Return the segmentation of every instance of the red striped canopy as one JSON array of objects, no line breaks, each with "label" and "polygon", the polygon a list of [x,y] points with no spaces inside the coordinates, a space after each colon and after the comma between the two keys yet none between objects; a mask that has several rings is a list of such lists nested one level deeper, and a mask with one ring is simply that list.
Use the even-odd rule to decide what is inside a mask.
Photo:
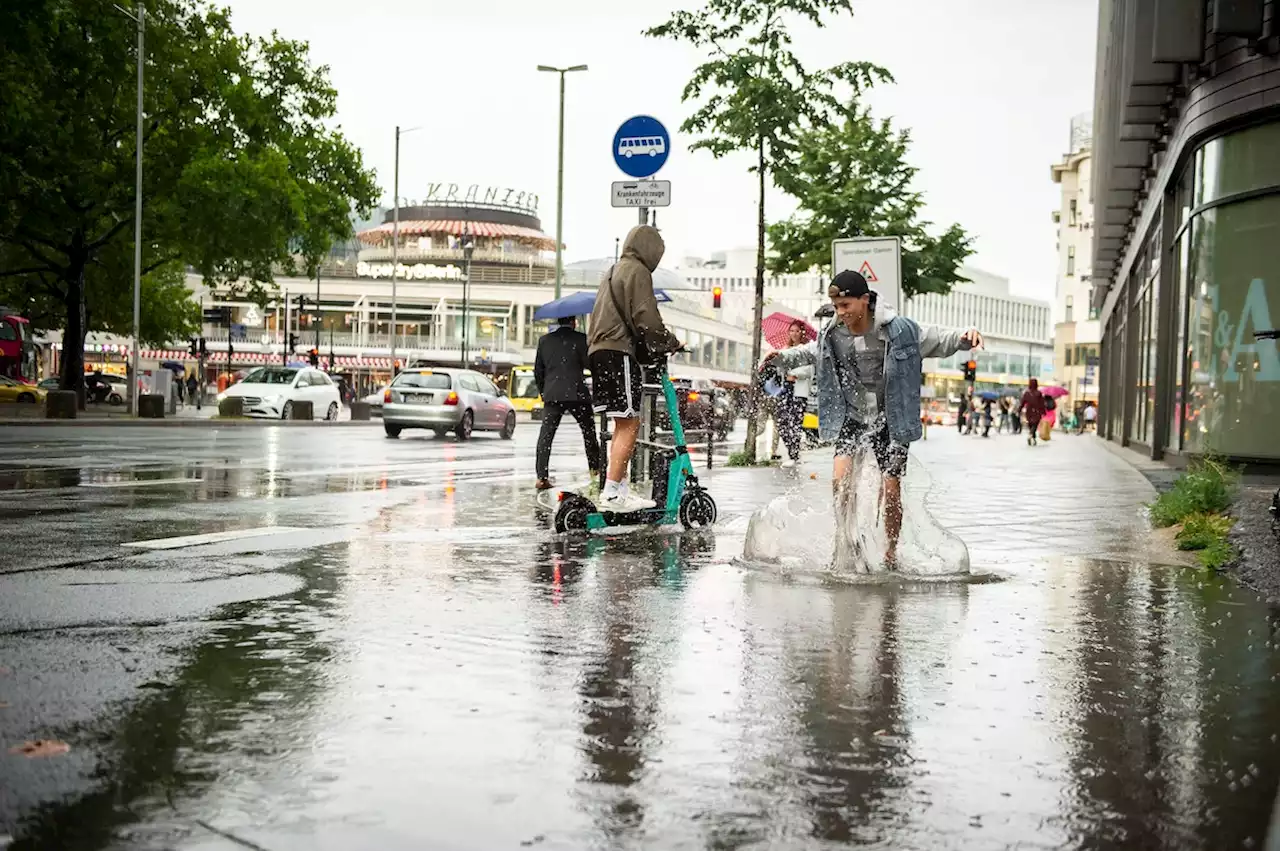
[{"label": "red striped canopy", "polygon": [[[404,235],[440,234],[461,237],[465,234],[481,237],[507,237],[527,240],[538,243],[540,247],[551,251],[555,246],[554,239],[536,229],[522,226],[484,222],[457,220],[412,220],[399,222],[400,233]],[[357,238],[368,244],[378,244],[392,236],[395,223],[385,223],[376,227],[360,232]]]}]

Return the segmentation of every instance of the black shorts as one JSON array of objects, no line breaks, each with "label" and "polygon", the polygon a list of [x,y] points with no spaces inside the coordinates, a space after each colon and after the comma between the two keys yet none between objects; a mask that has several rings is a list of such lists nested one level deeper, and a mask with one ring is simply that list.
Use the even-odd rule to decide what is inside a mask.
[{"label": "black shorts", "polygon": [[589,366],[592,378],[593,409],[597,413],[604,413],[610,417],[628,419],[639,418],[643,379],[642,370],[635,358],[628,354],[613,350],[599,350],[589,355]]},{"label": "black shorts", "polygon": [[893,478],[902,478],[906,471],[908,455],[908,446],[891,441],[886,421],[881,416],[872,427],[849,418],[842,426],[835,442],[835,456],[852,457],[865,437],[870,432],[870,444],[883,475]]}]

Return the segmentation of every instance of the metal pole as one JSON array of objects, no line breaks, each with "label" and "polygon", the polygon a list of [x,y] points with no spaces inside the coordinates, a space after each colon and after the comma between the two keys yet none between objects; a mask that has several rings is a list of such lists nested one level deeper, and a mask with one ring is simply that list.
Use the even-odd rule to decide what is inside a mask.
[{"label": "metal pole", "polygon": [[393,191],[393,205],[394,209],[393,230],[392,262],[391,309],[391,337],[390,348],[391,374],[393,379],[396,373],[396,347],[395,330],[397,311],[398,246],[399,228],[399,201],[398,188],[400,139],[401,131],[398,124],[395,129],[395,149]]},{"label": "metal pole", "polygon": [[469,234],[464,234],[464,238],[468,240],[464,245],[465,265],[465,274],[463,286],[461,364],[464,369],[469,368],[468,334],[469,322],[469,289],[471,273],[471,258],[472,254],[469,244]]},{"label": "metal pole", "polygon": [[135,229],[133,313],[132,370],[130,394],[132,415],[138,415],[140,394],[137,387],[139,378],[140,360],[139,340],[140,334],[140,298],[142,218],[143,120],[145,10],[142,0],[138,0],[136,17],[138,38],[137,51],[136,159],[135,192]]},{"label": "metal pole", "polygon": [[[316,319],[320,320],[320,299],[321,277],[319,269],[317,269],[316,294]],[[321,322],[317,320],[316,324],[315,335],[316,341],[315,345],[318,354],[321,344]]]},{"label": "metal pole", "polygon": [[556,228],[556,264],[555,299],[561,298],[563,271],[562,251],[563,247],[563,194],[564,172],[565,71],[561,70],[559,74],[559,129],[557,195]]}]

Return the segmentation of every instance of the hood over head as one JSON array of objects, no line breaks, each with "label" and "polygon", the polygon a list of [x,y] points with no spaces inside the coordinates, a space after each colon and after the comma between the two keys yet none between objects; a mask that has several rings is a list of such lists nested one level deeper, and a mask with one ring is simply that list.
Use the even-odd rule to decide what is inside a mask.
[{"label": "hood over head", "polygon": [[658,230],[650,225],[637,225],[631,229],[624,242],[622,256],[633,256],[645,265],[650,272],[656,270],[665,252],[665,244]]}]

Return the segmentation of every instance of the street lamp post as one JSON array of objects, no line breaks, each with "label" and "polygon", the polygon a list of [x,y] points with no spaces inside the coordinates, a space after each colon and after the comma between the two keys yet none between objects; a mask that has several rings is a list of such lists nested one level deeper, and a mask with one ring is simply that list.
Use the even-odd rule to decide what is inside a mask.
[{"label": "street lamp post", "polygon": [[140,289],[141,265],[143,121],[145,7],[142,0],[137,0],[135,14],[118,5],[114,7],[134,20],[137,26],[137,48],[136,139],[134,259],[133,322],[132,332],[130,409],[133,415],[137,416],[140,396],[138,388],[140,361],[139,339],[140,335]]},{"label": "street lamp post", "polygon": [[556,263],[555,298],[559,299],[561,295],[563,272],[563,193],[564,171],[564,120],[565,98],[565,73],[588,70],[588,65],[580,65],[563,68],[539,65],[537,71],[559,73],[559,123],[556,234]]},{"label": "street lamp post", "polygon": [[390,355],[392,379],[396,373],[396,334],[399,222],[399,203],[400,197],[398,192],[400,136],[418,129],[418,127],[403,129],[397,124],[395,131],[394,175],[393,184],[393,230],[391,300]]},{"label": "street lamp post", "polygon": [[474,245],[469,233],[465,232],[463,238],[464,268],[462,319],[461,367],[465,369],[469,367],[469,289],[470,285],[472,256]]}]

